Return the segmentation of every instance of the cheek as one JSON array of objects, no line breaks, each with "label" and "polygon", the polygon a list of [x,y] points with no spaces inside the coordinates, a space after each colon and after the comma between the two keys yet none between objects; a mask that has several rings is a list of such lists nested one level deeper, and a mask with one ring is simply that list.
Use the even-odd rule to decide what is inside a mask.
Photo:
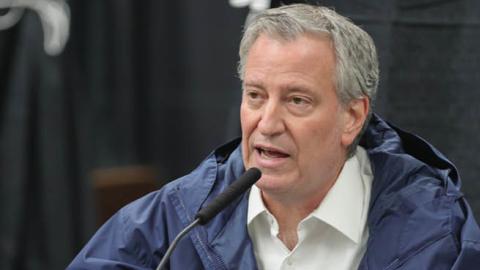
[{"label": "cheek", "polygon": [[243,160],[245,165],[248,165],[248,160],[250,156],[251,155],[249,146],[249,142],[251,138],[251,134],[254,128],[254,123],[253,118],[250,112],[244,107],[243,102],[240,108],[240,110],[241,134],[242,132],[242,150]]},{"label": "cheek", "polygon": [[240,118],[242,134],[242,137],[248,139],[252,133],[255,129],[259,120],[259,115],[257,111],[249,109],[248,107],[249,106],[242,103],[240,109]]},{"label": "cheek", "polygon": [[303,123],[302,125],[303,129],[299,130],[296,137],[296,141],[301,143],[299,145],[300,151],[305,154],[300,154],[300,158],[306,163],[310,163],[320,159],[330,152],[335,151],[336,148],[340,146],[340,142],[341,138],[338,126],[331,120],[329,119],[325,121],[312,121],[309,123]]},{"label": "cheek", "polygon": [[248,132],[250,128],[249,121],[250,123],[249,116],[249,115],[246,108],[244,107],[243,102],[240,108],[240,117],[242,136],[245,140],[249,132]]}]

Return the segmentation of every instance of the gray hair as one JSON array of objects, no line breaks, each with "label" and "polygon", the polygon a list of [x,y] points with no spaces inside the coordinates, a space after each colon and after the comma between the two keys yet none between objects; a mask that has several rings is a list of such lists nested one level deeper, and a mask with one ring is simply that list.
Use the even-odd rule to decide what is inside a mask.
[{"label": "gray hair", "polygon": [[369,119],[371,115],[373,103],[375,99],[379,78],[378,58],[372,38],[363,30],[345,17],[326,7],[303,4],[294,4],[271,9],[259,13],[246,25],[240,45],[239,53],[240,59],[238,69],[239,77],[243,80],[245,63],[249,50],[258,37],[264,33],[272,37],[290,41],[304,34],[314,34],[327,35],[333,43],[336,56],[336,70],[335,81],[338,97],[342,105],[347,105],[351,100],[367,97],[370,101],[369,114],[361,131],[353,143],[349,146],[348,155],[353,155],[360,138],[367,125]]}]

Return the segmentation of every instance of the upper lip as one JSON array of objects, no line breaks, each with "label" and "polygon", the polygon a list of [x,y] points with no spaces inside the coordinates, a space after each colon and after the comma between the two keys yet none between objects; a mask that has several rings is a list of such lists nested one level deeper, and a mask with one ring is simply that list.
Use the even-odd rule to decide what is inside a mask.
[{"label": "upper lip", "polygon": [[274,146],[258,143],[254,143],[256,144],[253,144],[254,149],[259,149],[274,152],[278,152],[282,154],[288,155],[290,154],[286,151],[280,148]]}]

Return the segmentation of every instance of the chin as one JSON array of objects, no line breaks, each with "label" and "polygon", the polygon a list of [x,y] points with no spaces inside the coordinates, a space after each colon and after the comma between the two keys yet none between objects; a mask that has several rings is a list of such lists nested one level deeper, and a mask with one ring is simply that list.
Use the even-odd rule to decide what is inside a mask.
[{"label": "chin", "polygon": [[267,174],[263,174],[261,178],[256,184],[257,187],[264,192],[271,193],[280,193],[286,191],[288,191],[288,184],[284,178],[285,177],[277,176],[272,176]]}]

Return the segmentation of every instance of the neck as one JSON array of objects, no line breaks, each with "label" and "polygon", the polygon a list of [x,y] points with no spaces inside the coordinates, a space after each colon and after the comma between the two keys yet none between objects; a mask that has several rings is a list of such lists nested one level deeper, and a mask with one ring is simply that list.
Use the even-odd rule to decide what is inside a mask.
[{"label": "neck", "polygon": [[286,196],[286,194],[271,194],[261,191],[263,201],[266,207],[275,218],[279,226],[279,233],[278,237],[285,245],[288,249],[292,250],[297,245],[298,241],[297,229],[300,222],[304,219],[318,207],[336,181],[338,174],[318,190],[313,191],[308,194],[304,194],[300,197],[296,197]]},{"label": "neck", "polygon": [[262,198],[267,209],[270,211],[277,221],[279,226],[279,233],[277,237],[281,240],[288,249],[291,250],[298,244],[298,238],[297,229],[300,222],[304,219],[317,208],[333,184],[333,182],[327,189],[310,200],[300,199],[293,200],[291,199],[280,199],[262,192]]},{"label": "neck", "polygon": [[303,207],[297,206],[293,204],[285,204],[273,202],[271,200],[268,204],[265,199],[266,208],[267,207],[277,221],[279,226],[279,232],[277,236],[284,244],[289,250],[293,250],[293,248],[297,245],[298,241],[297,229],[299,223],[313,211],[308,207]]}]

